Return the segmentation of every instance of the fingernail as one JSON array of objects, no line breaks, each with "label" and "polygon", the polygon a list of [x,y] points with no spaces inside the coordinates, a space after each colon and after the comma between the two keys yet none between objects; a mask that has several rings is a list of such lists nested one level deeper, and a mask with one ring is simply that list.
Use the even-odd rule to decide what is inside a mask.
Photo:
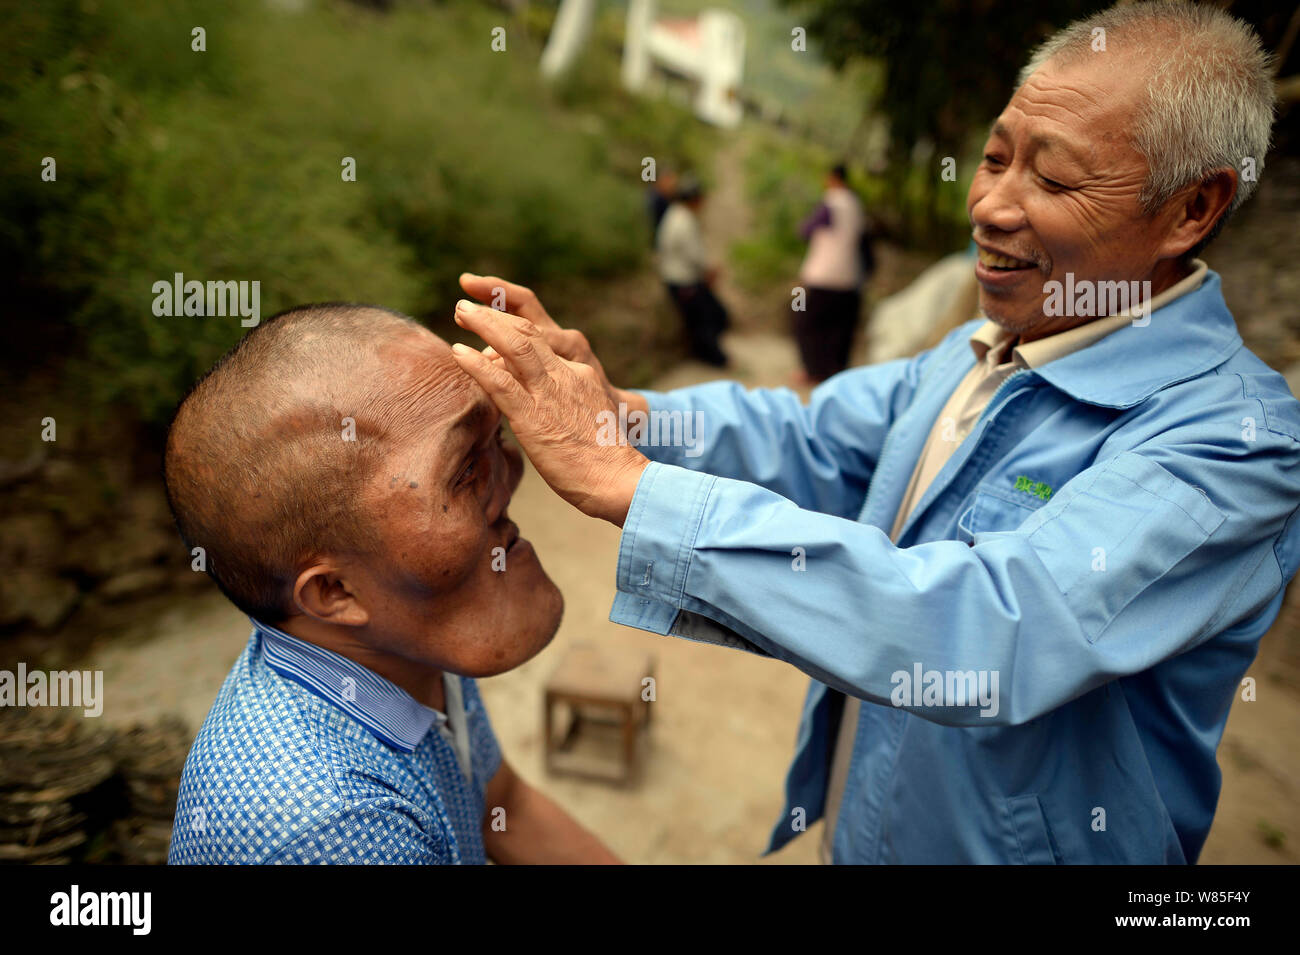
[{"label": "fingernail", "polygon": [[464,311],[468,310],[470,303],[466,300],[462,299],[457,301],[456,307],[457,311]]},{"label": "fingernail", "polygon": [[461,343],[455,343],[451,346],[453,353],[458,354],[468,354],[472,351],[468,347]]}]

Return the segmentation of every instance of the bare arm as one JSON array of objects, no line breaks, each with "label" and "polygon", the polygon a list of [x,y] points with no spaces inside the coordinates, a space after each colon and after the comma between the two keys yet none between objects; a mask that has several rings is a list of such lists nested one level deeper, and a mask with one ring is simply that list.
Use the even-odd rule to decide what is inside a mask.
[{"label": "bare arm", "polygon": [[[488,856],[497,864],[621,864],[620,860],[594,835],[583,827],[558,805],[526,782],[503,760],[498,771],[489,783],[485,794],[487,809],[483,825],[484,844]],[[504,814],[493,811],[498,808],[504,809]]]}]

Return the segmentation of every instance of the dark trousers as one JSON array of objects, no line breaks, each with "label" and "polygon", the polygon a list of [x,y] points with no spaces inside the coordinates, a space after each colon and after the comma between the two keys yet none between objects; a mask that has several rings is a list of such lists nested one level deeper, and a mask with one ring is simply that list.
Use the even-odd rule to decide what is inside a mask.
[{"label": "dark trousers", "polygon": [[857,328],[861,303],[861,293],[856,290],[838,290],[810,287],[807,292],[804,311],[791,310],[793,331],[805,370],[812,379],[822,381],[847,368],[854,335]]},{"label": "dark trousers", "polygon": [[707,283],[681,285],[666,283],[669,294],[682,317],[685,334],[691,354],[696,359],[715,366],[725,366],[728,360],[718,341],[720,334],[730,326],[728,314]]}]

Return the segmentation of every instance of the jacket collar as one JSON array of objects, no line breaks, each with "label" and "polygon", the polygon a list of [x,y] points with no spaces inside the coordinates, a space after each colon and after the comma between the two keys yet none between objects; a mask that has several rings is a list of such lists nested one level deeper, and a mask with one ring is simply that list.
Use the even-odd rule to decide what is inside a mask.
[{"label": "jacket collar", "polygon": [[1078,400],[1105,407],[1128,409],[1168,386],[1199,376],[1224,362],[1243,345],[1234,320],[1223,299],[1219,274],[1209,269],[1198,288],[1153,311],[1140,326],[1129,321],[1087,347],[1033,369],[1036,375]]}]

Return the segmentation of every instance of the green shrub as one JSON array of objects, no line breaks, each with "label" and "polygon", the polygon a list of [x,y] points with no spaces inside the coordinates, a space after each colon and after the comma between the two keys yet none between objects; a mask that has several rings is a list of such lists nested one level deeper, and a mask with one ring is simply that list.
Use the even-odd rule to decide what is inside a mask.
[{"label": "green shrub", "polygon": [[[0,194],[6,213],[0,232],[0,260],[15,317],[40,331],[31,351],[5,358],[10,365],[75,354],[75,379],[93,407],[123,409],[151,422],[164,421],[182,390],[244,331],[236,317],[154,317],[152,284],[182,272],[187,279],[260,281],[262,316],[302,302],[340,299],[378,302],[424,318],[445,333],[461,270],[496,271],[522,282],[543,283],[558,276],[608,276],[643,266],[647,256],[640,157],[694,138],[688,113],[668,104],[632,101],[615,87],[578,82],[552,90],[537,76],[537,41],[499,10],[477,5],[402,4],[383,15],[342,2],[288,14],[257,0],[229,0],[219,5],[177,0],[53,0],[33,8],[8,1],[0,57],[6,64],[0,107]],[[490,29],[508,22],[508,52],[490,50]],[[58,160],[57,182],[39,179],[43,156]],[[589,69],[609,73],[610,52],[591,52]],[[207,52],[191,51],[191,28],[205,27]],[[357,182],[342,181],[342,158],[356,160]]]}]

